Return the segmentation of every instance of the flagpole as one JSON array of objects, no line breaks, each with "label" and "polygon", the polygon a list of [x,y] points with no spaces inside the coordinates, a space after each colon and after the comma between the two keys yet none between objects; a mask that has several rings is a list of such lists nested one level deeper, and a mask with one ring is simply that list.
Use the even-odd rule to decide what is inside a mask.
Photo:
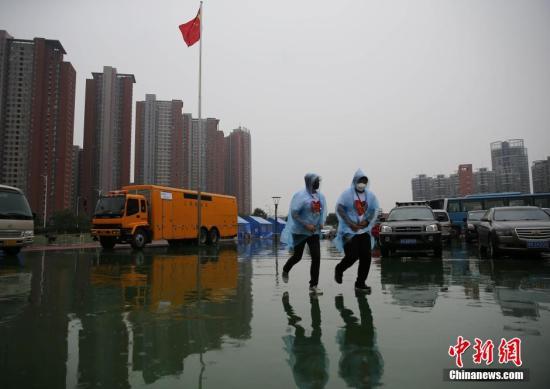
[{"label": "flagpole", "polygon": [[202,156],[202,51],[203,31],[202,33],[203,25],[203,12],[202,7],[204,1],[200,1],[199,20],[200,31],[199,48],[199,70],[198,105],[198,173],[197,196],[197,232],[198,244],[201,245],[200,239],[202,223],[201,210],[201,192],[202,170],[201,162]]}]

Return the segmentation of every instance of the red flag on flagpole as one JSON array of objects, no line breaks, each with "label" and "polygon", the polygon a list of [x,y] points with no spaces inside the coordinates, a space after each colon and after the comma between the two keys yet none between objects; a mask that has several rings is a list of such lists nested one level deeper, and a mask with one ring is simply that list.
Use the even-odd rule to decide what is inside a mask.
[{"label": "red flag on flagpole", "polygon": [[188,46],[191,46],[197,42],[200,38],[200,8],[196,17],[190,21],[186,23],[179,26],[181,32],[184,40]]}]

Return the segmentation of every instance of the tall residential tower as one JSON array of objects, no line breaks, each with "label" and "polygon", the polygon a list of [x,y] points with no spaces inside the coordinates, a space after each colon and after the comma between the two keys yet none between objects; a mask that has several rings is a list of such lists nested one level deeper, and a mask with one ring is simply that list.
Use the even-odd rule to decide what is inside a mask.
[{"label": "tall residential tower", "polygon": [[237,197],[238,207],[239,214],[248,215],[251,213],[252,204],[251,185],[252,181],[251,176],[251,138],[249,130],[245,128],[239,127],[238,129],[234,129],[229,136],[225,138],[225,193]]},{"label": "tall residential tower", "polygon": [[147,94],[145,101],[137,101],[136,106],[135,151],[135,164],[134,183],[139,184],[148,184],[177,187],[183,187],[185,174],[184,161],[183,116],[182,112],[183,104],[182,100],[159,101],[154,94]]},{"label": "tall residential tower", "polygon": [[72,146],[73,139],[76,72],[70,63],[63,61],[65,50],[59,41],[40,38],[31,40],[15,39],[2,29],[0,33],[0,183],[17,187],[25,191],[33,212],[42,217],[46,206],[48,218],[55,211],[71,208]]},{"label": "tall residential tower", "polygon": [[102,73],[92,73],[92,78],[86,80],[86,93],[84,127],[84,142],[82,168],[81,198],[89,204],[95,204],[98,194],[118,189],[122,186],[129,184],[130,178],[132,103],[133,84],[136,82],[133,74],[119,74],[115,68],[109,66],[105,66]]},{"label": "tall residential tower", "polygon": [[491,151],[492,169],[495,173],[496,177],[496,188],[498,192],[513,192],[530,193],[530,180],[528,158],[527,150],[524,146],[524,141],[521,139],[514,139],[510,140],[491,143]]}]

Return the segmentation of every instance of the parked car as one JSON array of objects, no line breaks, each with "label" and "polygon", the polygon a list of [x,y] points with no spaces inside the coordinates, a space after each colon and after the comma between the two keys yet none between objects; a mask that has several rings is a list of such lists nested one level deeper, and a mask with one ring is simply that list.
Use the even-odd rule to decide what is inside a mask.
[{"label": "parked car", "polygon": [[405,206],[398,206],[391,210],[386,221],[381,224],[380,231],[380,243],[381,255],[385,257],[398,250],[432,250],[435,256],[441,257],[442,253],[441,230],[441,225],[437,221],[431,208],[426,205],[407,205]]},{"label": "parked car", "polygon": [[376,223],[371,230],[371,235],[375,240],[377,245],[379,245],[380,232],[381,224],[382,223],[387,219],[388,215],[387,213],[380,212],[377,217],[377,219]]},{"label": "parked car", "polygon": [[471,242],[478,239],[478,235],[477,228],[481,221],[481,219],[486,212],[486,210],[475,210],[473,211],[469,211],[465,220],[465,226],[464,230],[465,238],[466,242]]},{"label": "parked car", "polygon": [[321,229],[321,239],[333,239],[335,235],[336,231],[335,228],[329,225],[325,225],[323,229]]},{"label": "parked car", "polygon": [[24,193],[20,189],[10,186],[0,185],[0,247],[7,255],[14,255],[18,254],[21,248],[31,244],[34,238],[34,217]]},{"label": "parked car", "polygon": [[449,217],[448,213],[444,210],[440,209],[434,209],[433,212],[435,216],[441,227],[441,237],[443,241],[448,243],[451,239],[452,229],[452,224]]},{"label": "parked car", "polygon": [[483,216],[477,229],[479,237],[478,243],[481,256],[488,256],[492,258],[496,258],[504,252],[516,252],[520,251],[537,253],[546,252],[550,252],[550,215],[546,214],[541,208],[529,206],[519,206],[515,207],[498,207],[492,208]]}]

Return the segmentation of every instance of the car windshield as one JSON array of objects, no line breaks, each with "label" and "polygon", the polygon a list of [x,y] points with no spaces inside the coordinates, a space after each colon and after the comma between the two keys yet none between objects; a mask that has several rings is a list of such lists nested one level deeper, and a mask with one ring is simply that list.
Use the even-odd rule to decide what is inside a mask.
[{"label": "car windshield", "polygon": [[98,200],[95,211],[94,216],[120,216],[124,213],[125,203],[125,196],[116,196],[114,197],[103,197]]},{"label": "car windshield", "polygon": [[432,212],[430,209],[422,207],[404,207],[392,210],[387,220],[390,221],[395,221],[418,220],[435,220]]},{"label": "car windshield", "polygon": [[550,221],[550,216],[540,209],[532,208],[526,209],[501,209],[495,210],[494,215],[494,221],[514,221],[531,220]]},{"label": "car windshield", "polygon": [[469,212],[468,215],[468,219],[474,221],[480,221],[483,216],[486,212],[484,209],[483,211],[479,211]]},{"label": "car windshield", "polygon": [[434,214],[437,220],[440,221],[445,222],[449,221],[449,218],[447,213],[446,212],[438,211],[434,211]]},{"label": "car windshield", "polygon": [[14,191],[10,191],[0,190],[0,219],[18,219],[29,220],[34,219],[28,203],[24,195],[18,192]]}]

